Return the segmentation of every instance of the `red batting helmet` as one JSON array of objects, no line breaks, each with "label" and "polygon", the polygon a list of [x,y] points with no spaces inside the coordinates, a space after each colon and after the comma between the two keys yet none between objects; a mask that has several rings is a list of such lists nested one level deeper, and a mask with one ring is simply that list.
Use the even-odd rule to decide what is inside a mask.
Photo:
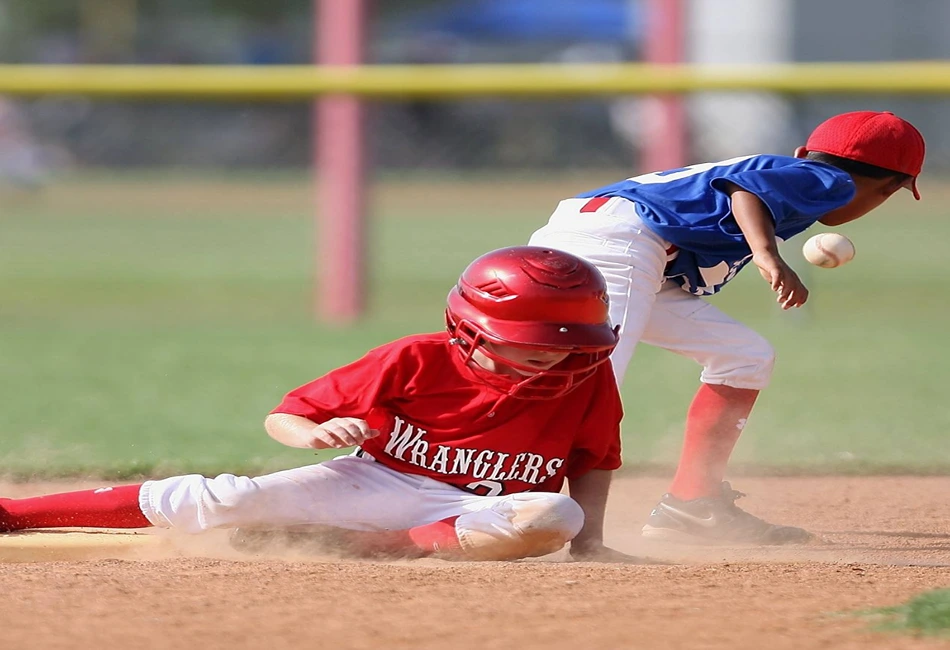
[{"label": "red batting helmet", "polygon": [[[596,367],[607,361],[618,340],[618,328],[611,327],[608,314],[608,300],[605,279],[591,263],[569,253],[535,246],[517,246],[492,251],[476,259],[463,272],[457,284],[449,293],[446,317],[448,331],[463,357],[481,379],[511,396],[528,399],[550,399],[567,393],[593,374]],[[485,342],[536,350],[570,352],[568,358],[547,370],[519,365],[486,349]],[[476,350],[494,360],[528,374],[523,378],[502,386],[498,375],[487,371],[470,362]]]}]

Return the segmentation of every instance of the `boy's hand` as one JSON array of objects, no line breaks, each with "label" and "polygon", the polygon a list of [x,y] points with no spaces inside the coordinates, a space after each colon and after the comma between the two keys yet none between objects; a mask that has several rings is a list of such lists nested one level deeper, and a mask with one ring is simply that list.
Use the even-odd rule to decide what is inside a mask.
[{"label": "boy's hand", "polygon": [[777,301],[784,310],[794,307],[800,307],[805,303],[808,297],[808,290],[793,269],[777,254],[763,253],[758,253],[753,255],[752,261],[758,268],[761,275],[770,285],[773,291],[778,293]]},{"label": "boy's hand", "polygon": [[369,427],[368,423],[363,419],[347,417],[334,418],[314,427],[310,432],[312,439],[309,446],[316,449],[337,448],[345,448],[359,445],[364,441],[378,436],[380,431]]},{"label": "boy's hand", "polygon": [[602,544],[593,543],[581,545],[572,544],[570,551],[571,556],[574,561],[583,562],[638,564],[654,565],[659,564],[669,564],[669,563],[645,557],[639,557],[630,555],[617,551]]}]

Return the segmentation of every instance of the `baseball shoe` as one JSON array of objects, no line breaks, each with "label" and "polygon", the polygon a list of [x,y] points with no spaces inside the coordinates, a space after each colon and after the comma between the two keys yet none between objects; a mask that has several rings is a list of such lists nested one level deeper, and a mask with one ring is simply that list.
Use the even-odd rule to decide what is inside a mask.
[{"label": "baseball shoe", "polygon": [[720,495],[689,500],[680,500],[670,494],[664,495],[652,511],[641,533],[643,537],[663,541],[699,544],[742,544],[775,545],[804,543],[812,539],[813,535],[802,528],[772,524],[748,513],[734,504],[737,499],[747,495],[732,489],[730,483],[723,481]]}]

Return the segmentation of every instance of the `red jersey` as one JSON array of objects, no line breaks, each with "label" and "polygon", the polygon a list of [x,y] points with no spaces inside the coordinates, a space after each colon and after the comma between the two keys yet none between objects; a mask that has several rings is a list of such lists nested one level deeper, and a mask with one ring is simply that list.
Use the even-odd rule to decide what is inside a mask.
[{"label": "red jersey", "polygon": [[463,361],[445,333],[408,336],[370,351],[362,358],[289,392],[273,413],[295,414],[320,424],[335,417],[354,417],[364,419],[382,434],[360,445],[379,462],[400,472],[426,476],[480,494],[492,495],[528,491],[559,492],[565,478],[574,478],[595,469],[612,470],[621,466],[620,422],[623,415],[620,396],[609,362],[598,367],[594,375],[564,396],[543,401],[504,397],[481,382]]}]

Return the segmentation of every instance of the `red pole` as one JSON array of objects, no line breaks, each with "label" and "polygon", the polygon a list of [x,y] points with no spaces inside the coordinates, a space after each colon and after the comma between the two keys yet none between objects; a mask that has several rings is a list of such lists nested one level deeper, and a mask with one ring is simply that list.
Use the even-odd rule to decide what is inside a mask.
[{"label": "red pole", "polygon": [[[324,96],[314,103],[314,143],[316,215],[315,282],[314,308],[318,317],[331,322],[343,323],[355,320],[361,315],[365,300],[365,254],[364,250],[365,192],[365,168],[363,108],[355,96]],[[365,14],[364,0],[315,0],[314,62],[321,65],[360,65],[363,61]]]},{"label": "red pole", "polygon": [[[657,171],[681,167],[686,164],[686,118],[684,102],[681,95],[654,95],[648,97],[645,119],[647,125],[642,162],[645,172]],[[658,65],[680,63],[684,60],[686,14],[683,0],[646,0],[645,61]]]}]

